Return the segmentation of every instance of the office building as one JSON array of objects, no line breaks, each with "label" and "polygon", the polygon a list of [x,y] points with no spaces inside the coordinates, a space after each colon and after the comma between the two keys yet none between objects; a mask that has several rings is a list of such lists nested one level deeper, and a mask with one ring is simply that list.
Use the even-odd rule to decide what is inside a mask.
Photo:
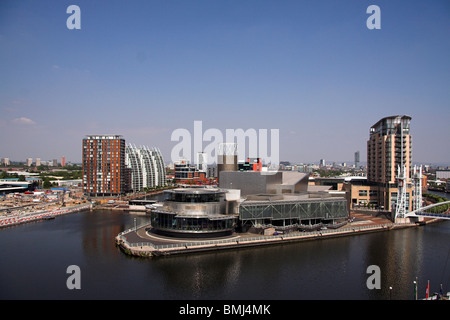
[{"label": "office building", "polygon": [[202,184],[206,182],[207,172],[197,170],[197,166],[190,164],[189,160],[183,159],[174,162],[174,174],[175,182],[181,184]]},{"label": "office building", "polygon": [[262,170],[262,162],[260,158],[256,158],[252,159],[250,158],[246,158],[248,159],[244,162],[240,161],[238,163],[238,170],[241,171],[257,171],[261,172]]},{"label": "office building", "polygon": [[320,159],[319,164],[320,167],[325,167],[326,166],[325,159]]},{"label": "office building", "polygon": [[82,158],[83,164],[83,191],[86,195],[93,196],[117,196],[123,194],[127,191],[125,183],[125,139],[120,135],[89,135],[83,139],[82,146],[83,154]]},{"label": "office building", "polygon": [[137,147],[130,144],[125,146],[125,167],[129,169],[131,175],[125,180],[129,180],[131,191],[136,192],[144,190],[146,188],[152,188],[160,186],[166,186],[166,172],[163,158],[160,150],[156,148],[150,149],[146,146],[137,148]]},{"label": "office building", "polygon": [[436,173],[436,180],[443,179],[450,179],[450,170],[437,170]]}]

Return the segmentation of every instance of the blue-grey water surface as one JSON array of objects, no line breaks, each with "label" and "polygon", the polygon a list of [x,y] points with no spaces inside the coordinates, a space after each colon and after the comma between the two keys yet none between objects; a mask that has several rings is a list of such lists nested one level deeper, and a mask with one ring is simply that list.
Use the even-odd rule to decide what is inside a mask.
[{"label": "blue-grey water surface", "polygon": [[[418,277],[418,298],[424,298],[427,282],[430,281],[430,292],[437,292],[441,283],[445,292],[449,291],[450,263],[450,220],[419,227],[340,238],[320,240],[265,247],[154,258],[133,258],[124,254],[115,246],[114,239],[118,233],[133,226],[135,217],[138,225],[150,219],[146,216],[134,215],[125,212],[100,210],[81,212],[59,217],[53,220],[30,223],[0,230],[0,299],[209,299],[269,299],[273,300],[312,299],[360,299],[364,300],[391,299],[411,300],[414,295],[413,281]],[[66,271],[69,265],[78,265],[81,271],[81,289],[68,290],[66,281],[70,275]],[[368,289],[366,282],[369,276],[367,269],[369,265],[379,265],[381,273],[381,289]]]}]

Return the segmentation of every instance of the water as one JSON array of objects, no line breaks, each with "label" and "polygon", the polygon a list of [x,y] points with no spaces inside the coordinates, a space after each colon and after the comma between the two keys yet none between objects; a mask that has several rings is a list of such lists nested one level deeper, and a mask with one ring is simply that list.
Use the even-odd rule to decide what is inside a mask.
[{"label": "water", "polygon": [[[126,256],[114,245],[114,238],[120,232],[134,226],[134,218],[138,225],[150,220],[147,216],[131,215],[122,211],[87,211],[59,217],[53,220],[36,222],[0,230],[0,299],[175,299],[179,300],[194,299],[232,300],[239,299],[271,300],[316,299],[349,300],[412,299],[414,294],[413,281],[417,278],[419,282],[418,291],[419,298],[424,298],[427,282],[430,281],[431,292],[438,292],[441,282],[445,292],[449,291],[450,265],[450,221],[442,222],[420,227],[333,239],[329,239],[258,248],[249,248],[232,251],[222,251],[146,259]],[[69,265],[78,265],[81,270],[81,290],[69,290],[65,284],[69,275],[66,271]],[[381,271],[381,289],[368,290],[366,283],[369,276],[366,269],[370,265],[378,265]]]}]

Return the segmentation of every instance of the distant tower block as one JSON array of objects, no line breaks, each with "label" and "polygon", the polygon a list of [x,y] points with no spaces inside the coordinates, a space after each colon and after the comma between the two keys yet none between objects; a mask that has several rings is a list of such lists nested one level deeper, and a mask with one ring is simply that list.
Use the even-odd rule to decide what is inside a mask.
[{"label": "distant tower block", "polygon": [[358,151],[356,151],[354,155],[355,160],[354,158],[355,167],[357,170],[360,166],[360,152]]},{"label": "distant tower block", "polygon": [[221,171],[238,171],[237,150],[237,144],[235,143],[220,143],[218,149],[218,153],[217,151],[218,157],[218,158],[217,166],[219,174]]}]

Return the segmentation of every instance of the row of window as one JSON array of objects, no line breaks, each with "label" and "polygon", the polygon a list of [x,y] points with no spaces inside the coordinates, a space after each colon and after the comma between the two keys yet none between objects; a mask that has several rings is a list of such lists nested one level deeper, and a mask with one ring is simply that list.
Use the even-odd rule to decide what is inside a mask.
[{"label": "row of window", "polygon": [[213,231],[230,230],[234,225],[234,219],[223,219],[213,220],[206,218],[178,218],[173,214],[169,214],[161,212],[153,212],[151,220],[152,227],[158,229],[174,230],[183,231]]},{"label": "row of window", "polygon": [[368,190],[359,190],[359,196],[367,196],[369,194],[369,196],[377,196],[378,194],[377,190],[369,190],[369,193],[368,191]]}]

